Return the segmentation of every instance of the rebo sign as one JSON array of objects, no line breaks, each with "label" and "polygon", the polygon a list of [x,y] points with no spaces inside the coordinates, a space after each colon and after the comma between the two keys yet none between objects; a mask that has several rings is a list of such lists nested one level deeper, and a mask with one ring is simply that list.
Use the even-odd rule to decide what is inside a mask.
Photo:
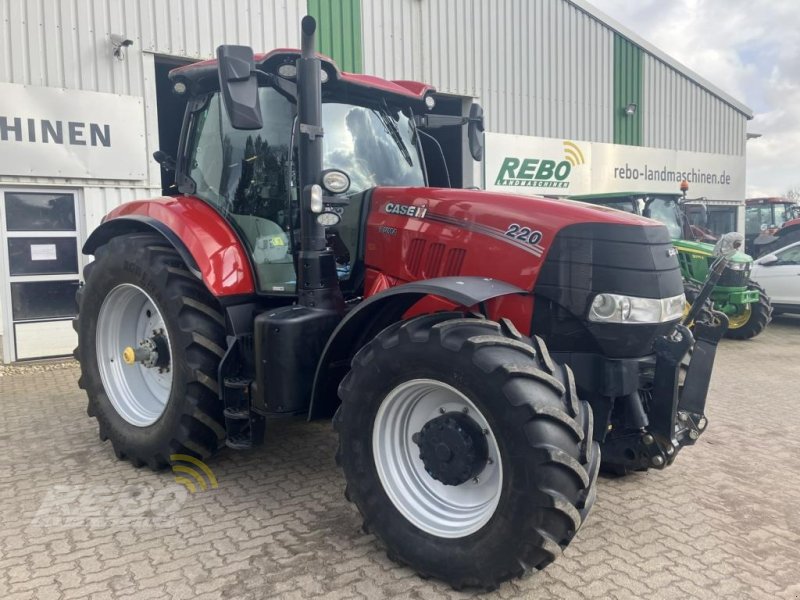
[{"label": "rebo sign", "polygon": [[683,179],[689,182],[693,196],[704,196],[712,200],[741,200],[745,192],[745,157],[553,138],[547,138],[485,132],[484,182],[487,189],[526,195],[572,196],[586,194],[625,192],[678,193],[678,186]]}]

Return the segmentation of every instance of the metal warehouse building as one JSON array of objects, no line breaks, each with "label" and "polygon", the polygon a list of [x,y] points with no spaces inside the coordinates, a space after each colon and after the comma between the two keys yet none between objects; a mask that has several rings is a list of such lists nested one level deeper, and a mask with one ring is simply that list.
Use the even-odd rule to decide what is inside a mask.
[{"label": "metal warehouse building", "polygon": [[[170,181],[150,155],[157,149],[175,153],[183,101],[169,93],[166,74],[173,67],[213,56],[217,44],[246,43],[258,51],[299,46],[299,21],[304,14],[314,14],[320,23],[321,52],[334,58],[343,70],[429,82],[439,89],[437,112],[465,114],[474,98],[483,105],[486,116],[486,150],[483,164],[473,165],[461,134],[441,134],[453,186],[477,185],[519,193],[558,195],[620,191],[675,192],[681,177],[689,179],[693,196],[705,196],[717,206],[716,217],[721,228],[743,227],[746,121],[753,116],[749,109],[581,0],[52,0],[0,0],[0,323],[5,361],[69,354],[76,341],[70,322],[84,261],[79,248],[105,213],[122,202],[169,192]],[[511,154],[569,163],[568,172],[555,188],[506,180],[498,167]]]}]

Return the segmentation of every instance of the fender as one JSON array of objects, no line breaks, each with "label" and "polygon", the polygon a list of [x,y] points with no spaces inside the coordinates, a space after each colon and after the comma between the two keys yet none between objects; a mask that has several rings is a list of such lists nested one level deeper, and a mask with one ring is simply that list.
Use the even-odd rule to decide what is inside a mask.
[{"label": "fender", "polygon": [[113,237],[128,233],[146,231],[156,231],[165,237],[182,257],[190,271],[200,278],[215,297],[251,295],[255,293],[255,281],[248,255],[241,242],[229,223],[213,208],[201,200],[188,196],[179,196],[129,202],[114,209],[88,238],[83,248],[83,254],[93,254],[97,248]]},{"label": "fender", "polygon": [[338,404],[338,385],[349,370],[352,357],[356,351],[386,327],[400,320],[405,312],[425,296],[437,296],[464,307],[475,306],[494,298],[516,294],[529,294],[526,290],[502,281],[479,277],[441,277],[396,286],[372,296],[350,311],[335,329],[324,348],[316,369],[309,408],[308,419],[331,415]]}]

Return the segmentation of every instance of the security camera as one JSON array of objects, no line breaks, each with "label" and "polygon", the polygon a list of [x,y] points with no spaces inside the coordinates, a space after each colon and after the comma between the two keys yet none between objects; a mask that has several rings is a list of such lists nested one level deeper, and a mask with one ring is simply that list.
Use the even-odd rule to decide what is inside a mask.
[{"label": "security camera", "polygon": [[119,61],[124,60],[124,53],[123,49],[132,45],[133,45],[134,41],[121,34],[111,34],[110,37],[113,50],[113,54]]},{"label": "security camera", "polygon": [[134,41],[121,34],[111,34],[111,41],[114,46],[127,47],[132,45]]}]

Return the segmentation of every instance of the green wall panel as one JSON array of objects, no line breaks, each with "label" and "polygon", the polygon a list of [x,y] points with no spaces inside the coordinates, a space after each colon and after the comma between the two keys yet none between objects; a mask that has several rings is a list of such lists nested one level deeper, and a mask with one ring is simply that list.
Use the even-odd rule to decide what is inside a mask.
[{"label": "green wall panel", "polygon": [[[642,145],[642,85],[643,53],[640,47],[632,43],[625,38],[615,34],[614,39],[614,80],[613,84],[614,98],[614,143],[630,145]],[[637,107],[636,113],[632,116],[626,115],[625,108],[631,103],[635,103]]]},{"label": "green wall panel", "polygon": [[361,0],[307,0],[308,14],[316,18],[318,25],[318,52],[333,58],[342,70],[358,73],[362,72],[361,4]]}]

